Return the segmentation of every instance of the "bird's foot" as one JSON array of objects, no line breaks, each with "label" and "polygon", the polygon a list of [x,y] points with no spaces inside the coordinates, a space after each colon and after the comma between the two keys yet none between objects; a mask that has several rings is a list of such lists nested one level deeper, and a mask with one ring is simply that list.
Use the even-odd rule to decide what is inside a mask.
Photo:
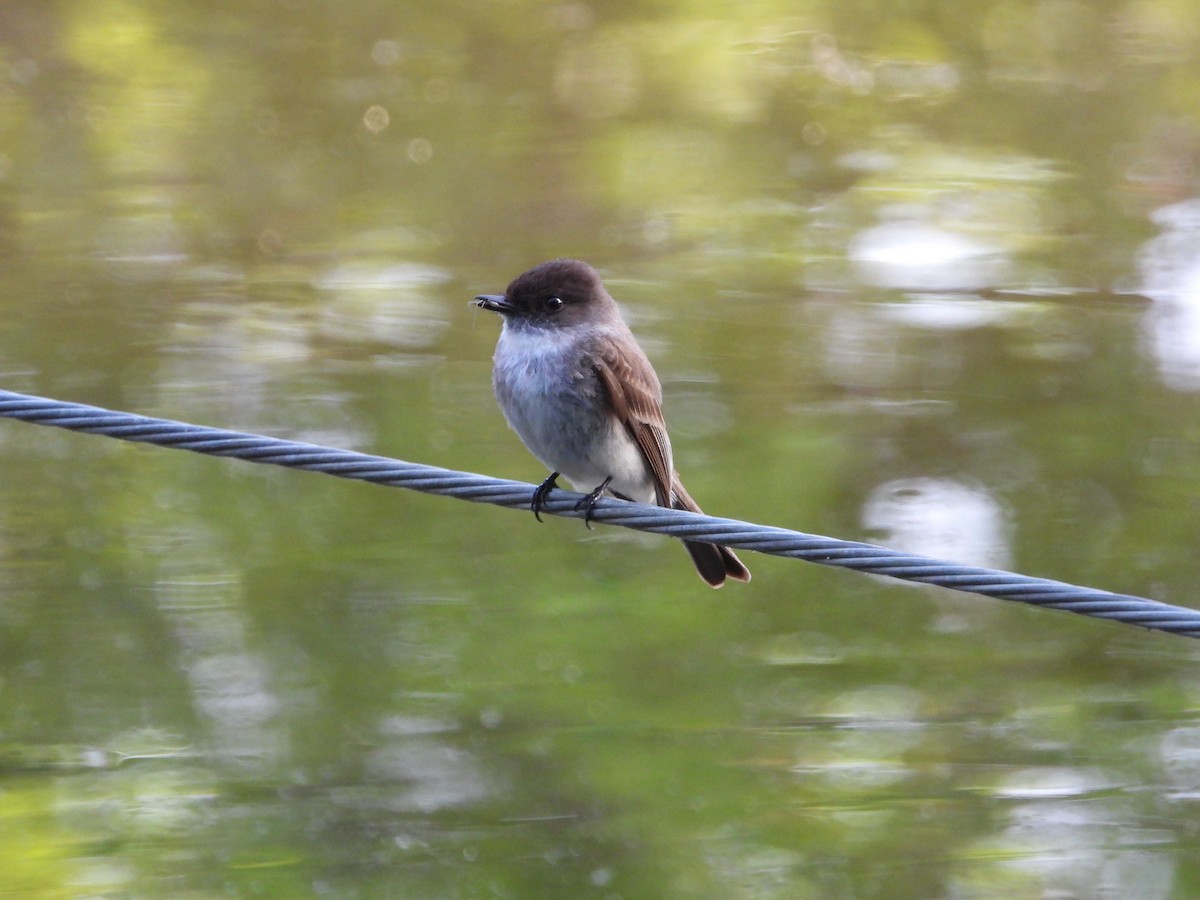
[{"label": "bird's foot", "polygon": [[552,472],[549,476],[534,490],[531,503],[531,509],[538,521],[540,522],[540,512],[544,506],[550,492],[558,487],[557,482],[560,472]]},{"label": "bird's foot", "polygon": [[609,476],[597,487],[582,498],[574,507],[576,510],[585,509],[584,519],[586,527],[591,530],[591,523],[593,511],[597,502],[608,487],[612,480],[612,476]]}]

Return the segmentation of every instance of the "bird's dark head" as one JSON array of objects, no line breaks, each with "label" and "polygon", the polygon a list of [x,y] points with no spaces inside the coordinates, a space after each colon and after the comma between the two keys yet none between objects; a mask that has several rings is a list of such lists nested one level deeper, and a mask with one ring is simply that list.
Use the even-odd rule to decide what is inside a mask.
[{"label": "bird's dark head", "polygon": [[592,322],[602,322],[617,314],[615,303],[609,295],[597,273],[586,262],[570,259],[556,259],[531,268],[512,281],[503,295],[478,295],[473,300],[481,308],[502,314],[508,322],[557,328]]}]

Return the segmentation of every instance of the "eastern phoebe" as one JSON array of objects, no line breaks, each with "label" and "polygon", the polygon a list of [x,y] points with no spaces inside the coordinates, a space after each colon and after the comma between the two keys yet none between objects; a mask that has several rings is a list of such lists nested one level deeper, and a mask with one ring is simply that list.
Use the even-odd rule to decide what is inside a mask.
[{"label": "eastern phoebe", "polygon": [[[661,407],[661,382],[595,271],[583,261],[559,259],[540,264],[514,279],[503,295],[478,295],[474,302],[481,308],[502,314],[503,325],[494,357],[493,388],[505,418],[531,452],[552,471],[534,493],[532,509],[537,516],[560,474],[588,496],[575,508],[586,508],[585,523],[598,498],[606,491],[621,499],[699,512],[673,467],[671,447]],[[750,572],[730,549],[717,544],[683,541],[701,577],[712,587],[722,587],[727,577],[749,582]]]}]

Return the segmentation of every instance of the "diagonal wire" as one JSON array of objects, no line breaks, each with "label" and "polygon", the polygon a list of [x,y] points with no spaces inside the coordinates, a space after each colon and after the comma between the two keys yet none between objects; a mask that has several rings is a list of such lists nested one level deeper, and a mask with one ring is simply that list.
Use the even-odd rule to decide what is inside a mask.
[{"label": "diagonal wire", "polygon": [[[1190,637],[1200,637],[1200,611],[1131,595],[1120,594],[998,570],[961,565],[873,545],[683,511],[602,498],[591,513],[593,521],[680,538],[725,544],[733,547],[839,567],[1131,624]],[[529,509],[535,485],[310,444],[144,416],[0,390],[0,417],[205,454],[288,467],[507,507]],[[542,511],[559,516],[582,518],[584,513],[574,508],[582,495],[557,489],[547,501]]]}]

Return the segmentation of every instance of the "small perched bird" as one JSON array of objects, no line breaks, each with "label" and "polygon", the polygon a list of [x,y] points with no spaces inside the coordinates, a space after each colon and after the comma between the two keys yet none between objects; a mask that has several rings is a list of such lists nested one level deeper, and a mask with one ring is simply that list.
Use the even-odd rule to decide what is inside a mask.
[{"label": "small perched bird", "polygon": [[[503,325],[494,356],[493,387],[504,416],[526,446],[552,472],[534,493],[532,508],[537,516],[561,474],[588,496],[576,507],[590,510],[605,491],[621,499],[699,512],[673,467],[671,446],[661,407],[662,394],[659,379],[596,272],[583,261],[558,259],[535,266],[512,281],[503,295],[479,295],[473,300],[479,307],[502,315]],[[729,548],[711,543],[683,541],[700,576],[712,587],[721,587],[727,578],[749,582],[751,573]]]}]

